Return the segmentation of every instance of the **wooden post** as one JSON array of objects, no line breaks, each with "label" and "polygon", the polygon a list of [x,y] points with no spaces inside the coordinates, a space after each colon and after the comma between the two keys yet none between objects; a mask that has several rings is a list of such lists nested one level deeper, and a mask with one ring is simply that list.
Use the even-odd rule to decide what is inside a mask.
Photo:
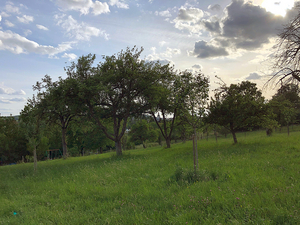
[{"label": "wooden post", "polygon": [[194,168],[195,174],[197,170],[196,165],[197,164],[196,161],[196,156],[195,141],[195,135],[193,135],[193,150],[194,164]]}]

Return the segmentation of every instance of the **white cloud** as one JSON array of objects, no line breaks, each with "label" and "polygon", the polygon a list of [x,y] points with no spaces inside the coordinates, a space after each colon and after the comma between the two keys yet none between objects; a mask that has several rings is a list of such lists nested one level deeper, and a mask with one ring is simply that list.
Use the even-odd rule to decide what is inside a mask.
[{"label": "white cloud", "polygon": [[18,17],[17,15],[17,18],[20,22],[28,24],[29,22],[33,22],[34,18],[31,16],[23,15],[22,17]]},{"label": "white cloud", "polygon": [[68,60],[70,61],[75,60],[77,57],[78,56],[72,53],[67,54],[69,53],[63,53],[65,54],[61,57],[66,58],[70,59]]},{"label": "white cloud", "polygon": [[129,9],[129,8],[128,4],[126,4],[121,0],[110,0],[109,3],[111,6],[117,6],[118,8]]},{"label": "white cloud", "polygon": [[0,17],[0,23],[2,19],[2,18],[1,14]]},{"label": "white cloud", "polygon": [[160,45],[161,47],[165,45],[167,42],[163,41],[160,41],[159,43],[159,47]]},{"label": "white cloud", "polygon": [[180,49],[178,49],[174,48],[174,49],[167,47],[166,51],[161,53],[160,52],[160,57],[167,58],[171,58],[175,55],[177,55],[181,54],[181,53]]},{"label": "white cloud", "polygon": [[170,10],[167,10],[163,11],[159,11],[161,12],[155,11],[155,15],[165,17],[171,17],[172,16],[170,12],[168,11]]},{"label": "white cloud", "polygon": [[175,28],[179,29],[180,30],[187,30],[194,34],[199,34],[200,36],[201,32],[202,26],[200,22],[203,17],[206,14],[201,10],[202,9],[190,7],[192,8],[186,8],[182,7],[179,9],[178,16],[171,22],[175,24]]},{"label": "white cloud", "polygon": [[180,49],[172,48],[167,47],[166,50],[160,53],[158,53],[157,54],[155,46],[150,48],[152,52],[152,53],[147,56],[146,59],[146,60],[151,61],[158,61],[163,65],[165,65],[169,63],[172,65],[176,64],[172,61],[173,56],[181,54],[181,53]]},{"label": "white cloud", "polygon": [[94,15],[98,15],[104,13],[108,13],[110,12],[109,7],[107,3],[103,3],[98,1],[95,1],[93,8],[93,13]]},{"label": "white cloud", "polygon": [[78,40],[82,40],[89,41],[92,36],[96,37],[101,36],[107,40],[109,39],[108,37],[109,35],[103,30],[97,29],[99,28],[89,26],[86,24],[82,22],[83,23],[78,23],[72,16],[68,16],[66,19],[64,14],[63,16],[55,16],[56,19],[58,19],[57,25],[59,25],[65,30],[67,35],[71,38],[73,38],[78,41]]},{"label": "white cloud", "polygon": [[216,11],[221,11],[222,9],[222,7],[218,4],[214,4],[216,5],[209,5],[208,8],[209,10]]},{"label": "white cloud", "polygon": [[98,15],[104,13],[108,13],[110,12],[108,4],[105,2],[103,3],[99,1],[95,1],[95,3],[91,0],[56,0],[56,4],[63,10],[67,10],[65,11],[71,10],[80,11],[82,15],[83,14],[85,15],[89,14],[91,8],[92,10],[93,8],[93,13],[94,15]]},{"label": "white cloud", "polygon": [[36,24],[37,28],[43,30],[48,31],[48,28],[42,25],[37,24],[37,26]]},{"label": "white cloud", "polygon": [[0,94],[13,95],[26,95],[26,93],[22,90],[17,91],[9,87],[6,87],[3,82],[1,83],[0,84]]},{"label": "white cloud", "polygon": [[5,10],[8,12],[13,13],[20,14],[19,8],[15,6],[14,5],[12,2],[7,2],[6,7],[5,5]]},{"label": "white cloud", "polygon": [[28,29],[24,31],[24,35],[27,36],[33,33],[32,32],[32,31]]},{"label": "white cloud", "polygon": [[9,27],[14,27],[14,24],[7,20],[5,20],[5,25]]},{"label": "white cloud", "polygon": [[90,8],[94,7],[93,6],[93,1],[91,0],[56,0],[56,3],[61,9],[66,10],[73,10],[82,12],[80,13],[85,15],[89,13]]},{"label": "white cloud", "polygon": [[71,43],[63,43],[58,45],[58,47],[48,46],[44,45],[40,45],[37,43],[10,31],[1,31],[0,29],[0,50],[7,50],[15,54],[28,53],[35,53],[45,55],[53,56],[57,54],[68,50],[71,49]]},{"label": "white cloud", "polygon": [[27,99],[23,97],[21,98],[6,98],[0,97],[0,103],[5,104],[11,104],[15,102],[25,102],[26,100]]}]

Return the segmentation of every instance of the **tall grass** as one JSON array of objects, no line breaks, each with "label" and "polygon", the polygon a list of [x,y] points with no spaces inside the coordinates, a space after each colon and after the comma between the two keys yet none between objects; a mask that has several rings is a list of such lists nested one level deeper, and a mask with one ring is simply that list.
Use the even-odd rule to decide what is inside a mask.
[{"label": "tall grass", "polygon": [[[286,133],[274,133],[272,137],[267,137],[265,132],[254,132],[242,133],[238,135],[238,144],[232,145],[232,138],[219,138],[217,143],[214,138],[199,141],[199,170],[198,179],[187,179],[189,172],[193,170],[193,155],[191,142],[173,144],[171,150],[159,147],[126,151],[121,158],[111,153],[107,154],[39,162],[36,175],[31,163],[0,167],[0,224],[182,224],[299,224],[300,218],[300,192],[299,181],[300,147],[299,142],[300,132],[291,132],[289,137]],[[180,180],[176,179],[179,170],[185,173]]]}]

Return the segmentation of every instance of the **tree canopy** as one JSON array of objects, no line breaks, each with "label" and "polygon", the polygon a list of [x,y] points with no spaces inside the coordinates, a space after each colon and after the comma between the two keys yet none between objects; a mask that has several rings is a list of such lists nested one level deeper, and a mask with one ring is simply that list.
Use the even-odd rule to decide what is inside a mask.
[{"label": "tree canopy", "polygon": [[265,104],[264,103],[265,100],[261,92],[257,89],[256,84],[248,81],[244,81],[239,84],[231,84],[229,87],[224,84],[220,86],[220,88],[215,91],[215,96],[211,100],[208,110],[208,114],[207,121],[210,123],[214,123],[223,126],[229,130],[233,134],[234,143],[238,143],[237,142],[236,132],[240,130],[248,130],[257,127],[262,124],[263,120],[269,115]]},{"label": "tree canopy", "polygon": [[[143,50],[135,47],[131,49],[127,47],[126,51],[122,51],[115,55],[102,57],[104,61],[99,63],[95,68],[93,64],[96,56],[90,54],[79,58],[77,64],[73,63],[67,70],[69,78],[74,79],[78,82],[77,86],[79,87],[78,98],[89,117],[92,118],[108,138],[115,142],[116,151],[118,155],[122,155],[122,149],[121,140],[126,130],[127,121],[130,116],[134,116],[142,113],[150,107],[149,103],[149,99],[154,100],[160,96],[157,90],[161,75],[159,71],[162,67],[159,63],[147,62],[139,58]],[[112,131],[108,128],[111,124],[113,128]]]}]

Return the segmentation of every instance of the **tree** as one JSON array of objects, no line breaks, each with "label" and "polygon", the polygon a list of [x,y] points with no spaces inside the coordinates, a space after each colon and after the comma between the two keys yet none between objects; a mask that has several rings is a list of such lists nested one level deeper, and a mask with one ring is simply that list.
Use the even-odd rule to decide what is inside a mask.
[{"label": "tree", "polygon": [[43,134],[44,129],[45,131],[45,124],[43,120],[42,122],[41,116],[38,112],[38,108],[36,106],[37,102],[35,98],[30,99],[27,104],[24,108],[21,113],[20,119],[20,123],[23,128],[27,141],[28,139],[28,144],[27,149],[31,152],[33,153],[34,161],[34,171],[38,170],[37,169],[37,151],[38,149],[43,152],[48,149],[48,140]]},{"label": "tree", "polygon": [[278,123],[282,126],[287,126],[288,130],[288,135],[289,133],[289,125],[299,119],[300,109],[300,97],[299,95],[300,91],[298,85],[292,84],[284,84],[279,88],[277,92],[272,98],[269,103],[269,104],[273,111],[276,116],[276,119]]},{"label": "tree", "polygon": [[[67,70],[68,77],[77,81],[77,85],[79,88],[78,97],[78,101],[82,102],[82,107],[89,116],[95,122],[108,138],[115,142],[116,151],[117,155],[122,155],[122,148],[121,141],[126,129],[128,118],[142,113],[149,108],[148,99],[154,99],[158,97],[157,85],[160,79],[160,74],[156,71],[160,69],[161,65],[157,63],[147,62],[139,58],[144,48],[139,49],[135,47],[131,49],[127,48],[126,51],[122,51],[116,55],[103,57],[104,61],[99,63],[97,67],[92,67],[96,56],[91,54],[79,58],[76,64],[74,62]],[[108,126],[112,124],[113,130],[111,133]]]},{"label": "tree", "polygon": [[6,164],[10,163],[14,163],[22,159],[22,156],[24,156],[28,154],[28,152],[26,148],[26,144],[27,142],[24,133],[22,129],[19,125],[19,122],[14,119],[16,118],[10,117],[0,117],[0,164],[4,163]]},{"label": "tree", "polygon": [[37,90],[38,92],[36,97],[34,97],[36,102],[34,107],[36,111],[37,115],[44,119],[51,124],[57,124],[61,127],[61,131],[62,137],[61,136],[63,151],[63,156],[65,159],[68,155],[67,147],[66,136],[67,129],[69,125],[73,118],[79,114],[80,105],[76,102],[77,90],[75,89],[74,80],[70,79],[63,79],[59,76],[59,80],[54,82],[49,75],[44,75],[46,77],[42,78],[42,82],[38,82],[33,86],[33,90]]},{"label": "tree", "polygon": [[247,130],[252,129],[259,126],[270,116],[268,111],[266,107],[264,98],[261,92],[257,89],[256,84],[248,81],[244,81],[239,84],[231,84],[229,87],[225,85],[225,83],[220,86],[220,88],[215,91],[215,96],[211,100],[208,110],[207,122],[214,123],[227,128],[231,132],[233,137],[234,143],[238,143],[237,142],[236,132],[242,130]]},{"label": "tree", "polygon": [[276,50],[271,56],[274,61],[273,67],[274,74],[269,81],[275,80],[279,79],[277,83],[279,82],[283,84],[294,82],[300,82],[300,10],[300,4],[296,2],[295,7],[296,15],[292,21],[285,25],[282,31],[278,36],[277,46],[275,46]]},{"label": "tree", "polygon": [[204,76],[201,72],[193,74],[187,71],[181,72],[181,76],[182,89],[184,90],[183,95],[184,100],[180,115],[193,129],[194,134],[193,135],[193,141],[194,163],[194,170],[196,171],[198,168],[198,160],[197,137],[197,130],[203,126],[203,119],[205,111],[205,105],[207,104],[209,88],[209,82],[208,78]]},{"label": "tree", "polygon": [[72,153],[78,154],[81,153],[83,156],[85,151],[96,151],[100,150],[100,152],[107,149],[105,148],[108,146],[113,146],[113,145],[112,141],[108,139],[105,135],[93,121],[88,120],[88,118],[84,116],[80,116],[82,117],[76,119],[73,123],[71,123],[67,133],[68,140],[68,144],[70,148],[74,148]]},{"label": "tree", "polygon": [[161,75],[161,80],[159,84],[159,88],[160,96],[159,100],[155,99],[150,99],[151,110],[150,108],[149,113],[152,116],[158,127],[162,135],[166,142],[167,148],[171,148],[171,138],[175,125],[175,121],[179,111],[182,106],[181,102],[183,98],[180,96],[181,90],[180,80],[173,68],[169,65],[167,65],[160,70]]},{"label": "tree", "polygon": [[146,147],[146,142],[147,140],[152,141],[156,141],[158,137],[158,133],[151,127],[147,120],[143,119],[139,119],[135,124],[133,124],[129,133],[130,137],[130,141],[140,144],[142,144],[145,149]]}]

